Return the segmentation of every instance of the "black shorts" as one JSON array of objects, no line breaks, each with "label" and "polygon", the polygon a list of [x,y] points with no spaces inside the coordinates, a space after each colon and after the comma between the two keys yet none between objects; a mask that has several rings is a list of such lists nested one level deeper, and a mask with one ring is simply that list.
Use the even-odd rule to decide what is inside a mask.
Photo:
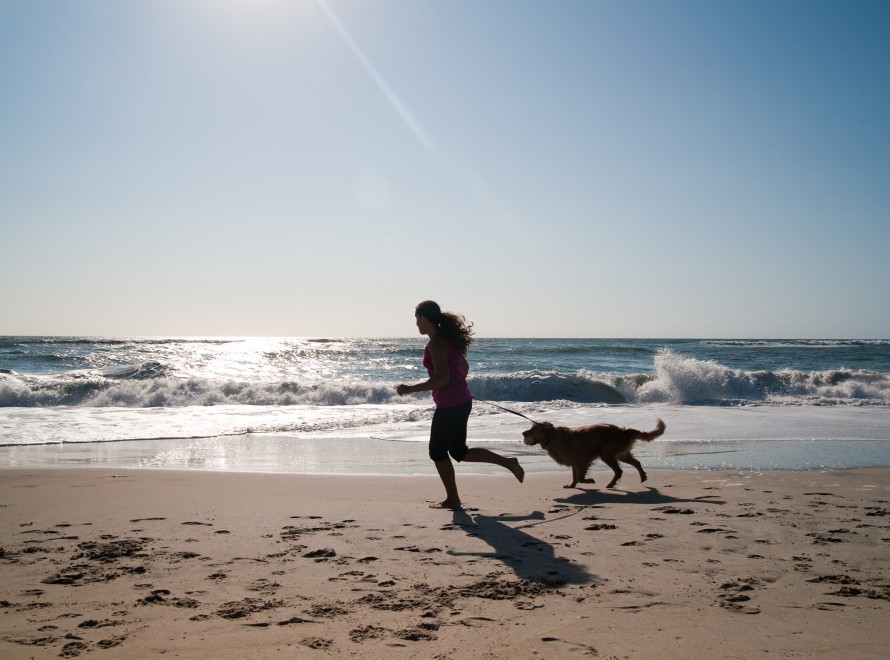
[{"label": "black shorts", "polygon": [[467,435],[467,423],[472,407],[472,399],[466,403],[453,407],[436,409],[432,419],[429,446],[429,456],[434,461],[446,460],[449,454],[458,462],[462,461],[469,450],[466,443]]}]

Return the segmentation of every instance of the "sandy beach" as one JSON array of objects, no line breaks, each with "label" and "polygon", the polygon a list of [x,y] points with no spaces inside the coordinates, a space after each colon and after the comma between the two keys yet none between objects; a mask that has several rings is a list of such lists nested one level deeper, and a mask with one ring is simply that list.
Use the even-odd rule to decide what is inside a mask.
[{"label": "sandy beach", "polygon": [[565,490],[566,473],[534,473],[521,485],[508,475],[458,475],[466,509],[454,512],[428,509],[427,503],[442,496],[436,477],[352,477],[80,468],[0,471],[0,657],[119,657],[240,658],[246,657],[617,658],[885,657],[890,638],[890,468],[804,471],[681,471],[652,469],[645,485],[627,473],[617,489],[605,492],[606,473],[596,469],[597,485]]}]

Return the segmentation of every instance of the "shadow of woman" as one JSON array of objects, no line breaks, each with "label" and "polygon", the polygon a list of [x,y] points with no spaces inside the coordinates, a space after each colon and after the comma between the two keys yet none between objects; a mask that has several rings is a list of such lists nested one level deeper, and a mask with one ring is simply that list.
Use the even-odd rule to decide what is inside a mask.
[{"label": "shadow of woman", "polygon": [[[552,544],[523,530],[548,523],[543,512],[537,511],[525,516],[503,515],[499,516],[471,515],[463,510],[455,510],[453,523],[465,530],[469,536],[480,538],[493,548],[491,552],[447,552],[453,556],[471,556],[494,559],[500,561],[514,572],[516,576],[522,579],[556,586],[566,584],[591,584],[598,580],[585,567],[557,554],[556,549]],[[507,522],[534,521],[527,524],[513,527]]]}]

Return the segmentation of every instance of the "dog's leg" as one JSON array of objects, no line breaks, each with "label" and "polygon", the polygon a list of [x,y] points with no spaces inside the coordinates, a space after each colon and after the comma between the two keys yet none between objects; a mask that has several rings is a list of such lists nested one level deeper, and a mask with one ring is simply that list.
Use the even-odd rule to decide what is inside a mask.
[{"label": "dog's leg", "polygon": [[613,469],[615,475],[612,480],[606,487],[610,489],[614,487],[622,476],[623,472],[619,465],[618,461],[613,457],[607,457],[603,456],[602,459],[607,465]]},{"label": "dog's leg", "polygon": [[587,477],[587,473],[589,469],[590,465],[589,463],[584,465],[576,465],[572,466],[573,483],[565,486],[565,488],[572,488],[576,487],[578,483],[595,483],[592,478]]},{"label": "dog's leg", "polygon": [[629,453],[626,453],[620,460],[635,467],[639,473],[641,482],[645,482],[647,479],[647,475],[642,466],[640,462],[633,456]]},{"label": "dog's leg", "polygon": [[578,469],[576,466],[572,466],[572,482],[563,487],[567,489],[571,488],[575,488],[577,484],[580,480],[578,473]]}]

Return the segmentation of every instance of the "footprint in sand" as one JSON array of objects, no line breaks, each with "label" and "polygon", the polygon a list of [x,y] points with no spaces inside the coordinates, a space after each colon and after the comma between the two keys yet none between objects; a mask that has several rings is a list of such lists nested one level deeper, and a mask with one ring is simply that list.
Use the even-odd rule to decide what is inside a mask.
[{"label": "footprint in sand", "polygon": [[842,610],[848,606],[844,603],[834,602],[825,602],[821,603],[816,603],[812,606],[816,609],[827,611],[838,611]]},{"label": "footprint in sand", "polygon": [[694,510],[687,508],[682,509],[677,507],[671,506],[663,506],[652,509],[667,514],[681,514],[685,515],[694,514],[695,512]]},{"label": "footprint in sand", "polygon": [[333,641],[334,640],[316,637],[308,637],[300,640],[300,644],[316,650],[324,650],[329,648],[333,645]]},{"label": "footprint in sand", "polygon": [[88,644],[82,641],[74,641],[67,643],[63,646],[59,656],[64,658],[71,657],[78,657],[82,652],[86,652],[89,648]]},{"label": "footprint in sand", "polygon": [[216,610],[216,615],[222,618],[231,620],[245,617],[256,612],[278,608],[284,605],[284,601],[280,600],[272,600],[264,601],[260,599],[246,598],[239,601],[232,601],[224,604]]},{"label": "footprint in sand", "polygon": [[398,547],[394,550],[402,551],[406,551],[414,553],[418,553],[429,554],[433,553],[442,552],[441,548],[434,547],[423,550],[413,545],[411,546]]},{"label": "footprint in sand", "polygon": [[350,609],[338,603],[315,603],[306,612],[311,616],[318,618],[325,618],[330,619],[347,615],[351,613]]},{"label": "footprint in sand", "polygon": [[813,543],[817,545],[825,545],[845,542],[845,539],[840,538],[831,535],[831,532],[827,533],[821,533],[818,532],[814,533],[808,533],[806,536],[813,538]]},{"label": "footprint in sand", "polygon": [[96,646],[102,649],[107,649],[112,648],[118,646],[124,642],[128,637],[124,635],[120,635],[109,638],[100,640],[96,642]]},{"label": "footprint in sand", "polygon": [[438,637],[430,631],[438,629],[438,625],[433,623],[423,623],[414,628],[408,628],[400,630],[395,633],[396,637],[409,641],[434,641]]},{"label": "footprint in sand", "polygon": [[719,596],[718,601],[720,606],[731,611],[747,614],[760,614],[760,608],[750,604],[751,598],[747,592],[751,592],[759,582],[754,578],[746,578],[727,582],[721,585],[720,588],[724,593]]},{"label": "footprint in sand", "polygon": [[349,631],[350,640],[356,643],[360,643],[370,639],[379,639],[391,632],[389,629],[379,626],[373,625],[366,625]]},{"label": "footprint in sand", "polygon": [[105,627],[122,625],[126,621],[118,620],[113,620],[105,619],[101,621],[93,619],[89,619],[78,624],[77,628],[92,629]]}]

